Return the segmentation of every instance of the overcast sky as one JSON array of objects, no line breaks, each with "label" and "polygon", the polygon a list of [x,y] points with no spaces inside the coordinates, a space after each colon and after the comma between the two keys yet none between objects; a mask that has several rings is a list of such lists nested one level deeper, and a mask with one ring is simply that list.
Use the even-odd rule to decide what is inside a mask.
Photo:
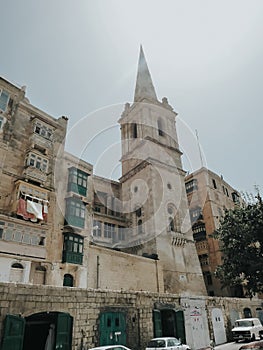
[{"label": "overcast sky", "polygon": [[44,0],[0,0],[0,26],[1,38],[0,61],[0,75],[19,86],[27,86],[26,94],[31,103],[56,118],[65,115],[69,117],[69,133],[67,149],[76,155],[80,152],[84,159],[96,165],[98,175],[118,177],[119,168],[116,162],[111,162],[112,169],[108,169],[106,151],[119,157],[119,137],[117,123],[124,104],[133,100],[140,43],[142,44],[159,101],[165,95],[178,114],[178,131],[182,150],[185,154],[184,163],[185,170],[191,171],[201,166],[198,152],[193,156],[191,148],[196,147],[195,134],[197,129],[203,153],[203,163],[220,175],[235,188],[242,191],[252,191],[255,184],[263,189],[263,165],[261,153],[263,149],[263,97],[263,0],[158,0]]}]

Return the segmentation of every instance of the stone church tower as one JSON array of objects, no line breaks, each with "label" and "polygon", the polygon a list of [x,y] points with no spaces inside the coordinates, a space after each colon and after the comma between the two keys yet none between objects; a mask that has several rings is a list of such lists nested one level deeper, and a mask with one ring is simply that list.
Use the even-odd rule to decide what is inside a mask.
[{"label": "stone church tower", "polygon": [[128,219],[129,230],[128,234],[129,238],[126,244],[126,250],[141,255],[160,260],[163,268],[165,291],[174,293],[206,295],[206,289],[204,284],[203,277],[192,234],[184,181],[185,173],[182,168],[181,158],[182,154],[179,148],[175,122],[177,114],[169,104],[166,97],[160,102],[157,97],[143,51],[141,46],[134,98],[133,104],[126,104],[125,109],[119,121],[121,128],[122,150],[122,176],[120,180],[122,187],[122,205],[124,213]]}]

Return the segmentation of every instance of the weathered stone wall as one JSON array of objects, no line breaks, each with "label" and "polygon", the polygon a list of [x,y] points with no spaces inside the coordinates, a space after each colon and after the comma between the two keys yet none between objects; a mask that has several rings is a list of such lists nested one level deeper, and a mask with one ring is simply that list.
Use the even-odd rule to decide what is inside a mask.
[{"label": "weathered stone wall", "polygon": [[[205,306],[208,319],[209,328],[209,332],[212,333],[211,326],[211,309],[217,307],[222,309],[225,320],[225,325],[228,325],[230,311],[233,307],[238,310],[241,316],[244,307],[249,307],[252,312],[252,316],[256,316],[256,308],[261,306],[261,301],[256,299],[255,300],[231,298],[193,297],[186,297],[182,298],[178,295],[143,292],[136,292],[82,289],[78,288],[42,286],[8,283],[0,283],[0,336],[2,339],[3,329],[3,323],[7,314],[15,314],[24,317],[41,312],[68,312],[73,318],[73,335],[72,350],[88,349],[94,346],[98,345],[99,335],[99,318],[100,312],[107,311],[122,311],[126,313],[127,333],[127,346],[133,349],[144,349],[147,341],[153,337],[152,311],[156,303],[160,303],[174,305],[175,308],[184,310],[186,328],[189,322],[187,308],[189,309],[189,305],[201,305],[200,302]],[[193,350],[198,348],[187,335],[191,333],[191,328],[186,329],[187,341]],[[207,339],[212,335],[208,334]]]},{"label": "weathered stone wall", "polygon": [[111,250],[93,245],[91,245],[89,250],[88,265],[88,287],[93,288],[136,291],[145,290],[152,292],[164,292],[162,267],[159,261]]}]

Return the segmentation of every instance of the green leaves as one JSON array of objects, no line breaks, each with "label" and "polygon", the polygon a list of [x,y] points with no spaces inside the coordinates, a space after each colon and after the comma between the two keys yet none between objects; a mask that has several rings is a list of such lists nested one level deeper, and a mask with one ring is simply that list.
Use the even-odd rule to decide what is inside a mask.
[{"label": "green leaves", "polygon": [[216,269],[216,276],[220,279],[224,286],[233,286],[242,284],[246,292],[247,296],[251,297],[259,292],[263,292],[263,204],[261,196],[257,193],[256,201],[247,204],[243,207],[235,207],[234,209],[225,211],[225,215],[215,236],[221,241],[223,256],[223,264]]}]

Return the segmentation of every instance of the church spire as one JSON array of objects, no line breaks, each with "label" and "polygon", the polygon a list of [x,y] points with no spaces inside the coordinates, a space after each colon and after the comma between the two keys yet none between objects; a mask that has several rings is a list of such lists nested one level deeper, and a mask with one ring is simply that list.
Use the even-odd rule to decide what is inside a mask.
[{"label": "church spire", "polygon": [[152,100],[157,100],[157,98],[156,93],[154,88],[149,70],[147,65],[142,47],[141,45],[140,47],[140,53],[138,65],[137,77],[135,91],[134,98],[134,102],[138,102],[145,98]]}]

